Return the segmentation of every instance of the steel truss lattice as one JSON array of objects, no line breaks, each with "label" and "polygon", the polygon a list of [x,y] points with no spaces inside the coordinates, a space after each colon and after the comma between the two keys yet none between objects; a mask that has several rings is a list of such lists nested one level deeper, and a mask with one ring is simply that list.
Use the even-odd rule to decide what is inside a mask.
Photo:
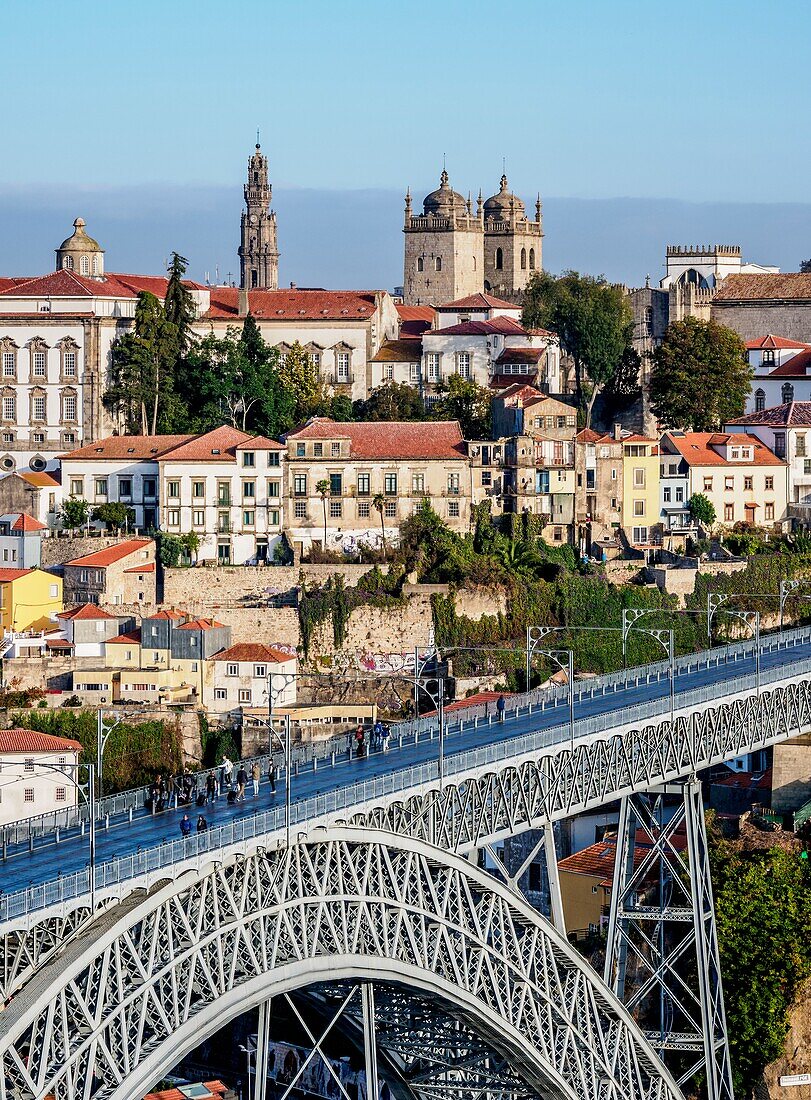
[{"label": "steel truss lattice", "polygon": [[[703,1071],[709,1100],[733,1100],[731,1068],[716,932],[701,784],[695,777],[652,793],[624,798],[620,813],[605,966],[606,981],[647,1030],[649,1040],[674,1071],[681,1085]],[[667,806],[666,795],[677,795],[679,800],[674,812]]]},{"label": "steel truss lattice", "polygon": [[[628,1014],[572,947],[528,906],[469,861],[410,839],[366,831],[338,829],[317,832],[285,849],[257,853],[190,872],[120,911],[112,907],[41,968],[0,1015],[0,1100],[91,1100],[127,1100],[140,1095],[192,1048],[237,1015],[280,994],[332,981],[368,981],[396,986],[438,1003],[494,1050],[493,1092],[512,1091],[498,1066],[508,1063],[526,1093],[562,1100],[679,1100],[680,1090]],[[443,1088],[441,1075],[424,1089],[448,1100],[469,1100],[481,1090],[485,1067],[478,1052],[468,1082],[463,1062],[448,1069],[453,1087]]]}]

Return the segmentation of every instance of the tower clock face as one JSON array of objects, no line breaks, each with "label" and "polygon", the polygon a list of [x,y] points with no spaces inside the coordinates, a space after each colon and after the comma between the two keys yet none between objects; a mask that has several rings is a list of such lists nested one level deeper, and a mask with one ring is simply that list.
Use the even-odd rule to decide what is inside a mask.
[{"label": "tower clock face", "polygon": [[258,219],[256,215],[251,215],[250,218],[250,224],[255,226],[258,223]]}]

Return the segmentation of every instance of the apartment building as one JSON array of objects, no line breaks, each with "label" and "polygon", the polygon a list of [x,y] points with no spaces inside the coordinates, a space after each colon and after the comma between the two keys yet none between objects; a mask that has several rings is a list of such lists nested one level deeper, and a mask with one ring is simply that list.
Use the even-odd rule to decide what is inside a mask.
[{"label": "apartment building", "polygon": [[656,544],[660,536],[659,450],[658,441],[639,434],[623,434],[622,443],[622,527],[629,545],[638,548],[644,548]]},{"label": "apartment building", "polygon": [[42,630],[50,628],[63,608],[63,579],[42,569],[0,568],[0,625],[4,631]]},{"label": "apartment building", "polygon": [[515,435],[505,440],[505,510],[519,514],[525,512],[540,516],[544,518],[543,538],[553,544],[571,543],[573,536],[575,480],[573,439],[545,439],[527,435]]},{"label": "apartment building", "polygon": [[65,601],[70,604],[130,605],[140,603],[154,604],[156,600],[156,571],[155,544],[152,539],[130,539],[68,561],[63,567]]},{"label": "apartment building", "polygon": [[726,425],[726,431],[734,433],[742,432],[759,441],[779,459],[786,463],[788,504],[791,515],[806,522],[811,518],[811,401],[793,401],[745,415]]},{"label": "apartment building", "polygon": [[598,556],[617,546],[617,535],[622,519],[623,473],[623,430],[617,424],[611,434],[597,432],[592,429],[583,429],[575,436],[576,516],[578,546],[581,553]]},{"label": "apartment building", "polygon": [[[756,437],[737,432],[711,433],[690,433],[668,432],[661,439],[662,464],[668,466],[668,476],[662,483],[661,513],[669,524],[674,525],[673,501],[665,498],[674,476],[682,475],[686,480],[685,494],[688,502],[693,494],[702,494],[709,499],[715,510],[717,524],[728,528],[738,522],[767,527],[780,525],[787,517],[788,471],[787,463]],[[669,470],[675,459],[679,465],[675,475]]]},{"label": "apartment building", "polygon": [[269,706],[269,693],[272,687],[274,708],[292,706],[296,701],[296,679],[297,661],[296,654],[260,643],[238,643],[217,653],[209,659],[211,669],[204,701],[207,710],[216,714],[223,714],[242,708]]},{"label": "apartment building", "polygon": [[312,418],[303,429],[287,434],[287,533],[293,544],[304,551],[314,544],[332,550],[352,552],[360,545],[380,547],[385,539],[396,540],[399,524],[426,500],[453,529],[463,533],[469,529],[471,494],[469,462],[457,421],[340,423],[327,418]]},{"label": "apartment building", "polygon": [[78,741],[25,729],[0,730],[0,826],[48,812],[72,807],[78,803],[77,766],[82,746]]}]

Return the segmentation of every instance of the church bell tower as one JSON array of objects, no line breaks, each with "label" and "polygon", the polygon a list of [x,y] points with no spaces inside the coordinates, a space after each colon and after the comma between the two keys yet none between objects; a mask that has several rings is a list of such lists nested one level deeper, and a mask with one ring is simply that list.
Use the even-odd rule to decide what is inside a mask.
[{"label": "church bell tower", "polygon": [[241,218],[241,243],[238,251],[240,259],[240,285],[242,289],[278,289],[278,265],[277,226],[275,212],[270,209],[272,188],[268,181],[268,162],[257,141],[254,154],[249,158],[247,181],[244,187],[245,208]]}]

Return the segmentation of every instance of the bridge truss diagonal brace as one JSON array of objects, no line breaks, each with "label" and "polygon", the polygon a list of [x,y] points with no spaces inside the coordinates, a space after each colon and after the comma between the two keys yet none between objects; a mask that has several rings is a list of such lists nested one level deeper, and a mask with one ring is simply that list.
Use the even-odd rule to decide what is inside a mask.
[{"label": "bridge truss diagonal brace", "polygon": [[[733,1100],[730,1054],[722,987],[701,784],[694,776],[651,792],[629,795],[621,801],[605,963],[605,981],[633,1012],[642,1014],[649,1039],[682,1084],[701,1072],[705,1073],[708,1100]],[[666,803],[668,794],[680,798],[671,817]]]}]

